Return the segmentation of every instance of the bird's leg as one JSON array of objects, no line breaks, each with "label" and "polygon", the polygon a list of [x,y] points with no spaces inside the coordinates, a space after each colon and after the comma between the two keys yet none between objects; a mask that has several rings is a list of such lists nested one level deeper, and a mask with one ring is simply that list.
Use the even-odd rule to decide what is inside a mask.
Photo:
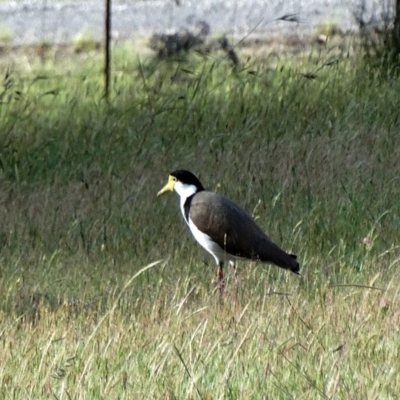
[{"label": "bird's leg", "polygon": [[235,298],[237,301],[238,297],[238,291],[239,285],[238,278],[237,274],[236,261],[231,261],[231,264],[234,270],[235,288]]},{"label": "bird's leg", "polygon": [[224,291],[225,283],[224,285],[223,269],[224,263],[220,261],[218,265],[218,270],[217,274],[218,276],[218,285],[220,294],[220,298],[222,299]]}]

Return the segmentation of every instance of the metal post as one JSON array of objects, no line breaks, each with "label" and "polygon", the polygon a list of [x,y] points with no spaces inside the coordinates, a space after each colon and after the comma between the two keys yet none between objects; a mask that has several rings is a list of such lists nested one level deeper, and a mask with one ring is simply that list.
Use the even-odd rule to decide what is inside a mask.
[{"label": "metal post", "polygon": [[105,86],[104,91],[105,97],[108,101],[109,97],[110,83],[111,65],[110,67],[111,53],[110,43],[111,41],[111,0],[105,0],[105,59],[104,70]]}]

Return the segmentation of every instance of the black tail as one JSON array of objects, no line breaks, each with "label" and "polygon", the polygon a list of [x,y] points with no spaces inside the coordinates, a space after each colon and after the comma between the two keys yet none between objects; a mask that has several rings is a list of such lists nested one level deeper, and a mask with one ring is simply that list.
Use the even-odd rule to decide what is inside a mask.
[{"label": "black tail", "polygon": [[289,269],[293,272],[299,275],[300,275],[300,266],[298,262],[297,261],[297,256],[293,254],[289,254],[289,255],[291,259],[290,265]]},{"label": "black tail", "polygon": [[300,274],[300,266],[297,260],[297,256],[293,254],[289,254],[268,239],[268,246],[263,247],[263,253],[259,255],[258,259],[263,262],[267,263],[271,263],[284,269],[292,271],[293,273]]}]

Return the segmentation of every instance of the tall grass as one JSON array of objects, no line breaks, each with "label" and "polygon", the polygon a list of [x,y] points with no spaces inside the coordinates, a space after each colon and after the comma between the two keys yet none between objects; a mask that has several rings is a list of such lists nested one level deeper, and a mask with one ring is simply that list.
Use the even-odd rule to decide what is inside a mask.
[{"label": "tall grass", "polygon": [[[398,368],[398,304],[399,146],[399,80],[383,80],[353,59],[340,58],[334,64],[328,53],[317,59],[257,60],[232,71],[231,65],[217,56],[193,55],[184,60],[169,62],[141,61],[125,49],[115,49],[113,91],[109,105],[102,98],[101,60],[96,51],[70,59],[54,52],[53,58],[37,64],[34,58],[3,70],[0,115],[0,234],[1,350],[0,390],[4,398],[305,398],[393,398],[400,390],[395,375]],[[209,189],[220,191],[247,209],[279,245],[298,254],[302,269],[301,279],[273,267],[242,262],[239,266],[240,290],[237,297],[229,270],[225,305],[218,305],[213,260],[196,246],[180,219],[176,196],[157,199],[155,195],[171,171],[177,168],[191,169]],[[302,74],[318,70],[317,79],[308,79]]]}]

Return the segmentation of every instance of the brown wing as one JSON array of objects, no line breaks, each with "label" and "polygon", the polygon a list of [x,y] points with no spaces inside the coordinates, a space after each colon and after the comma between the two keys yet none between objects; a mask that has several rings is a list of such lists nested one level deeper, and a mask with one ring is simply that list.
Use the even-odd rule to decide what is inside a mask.
[{"label": "brown wing", "polygon": [[277,266],[297,272],[299,271],[299,265],[296,260],[296,256],[290,255],[281,249],[270,240],[259,226],[255,222],[244,210],[228,199],[218,194],[206,191],[203,191],[196,194],[193,198],[191,203],[189,216],[200,231],[206,234],[222,248],[228,253],[238,257],[276,264]]}]

